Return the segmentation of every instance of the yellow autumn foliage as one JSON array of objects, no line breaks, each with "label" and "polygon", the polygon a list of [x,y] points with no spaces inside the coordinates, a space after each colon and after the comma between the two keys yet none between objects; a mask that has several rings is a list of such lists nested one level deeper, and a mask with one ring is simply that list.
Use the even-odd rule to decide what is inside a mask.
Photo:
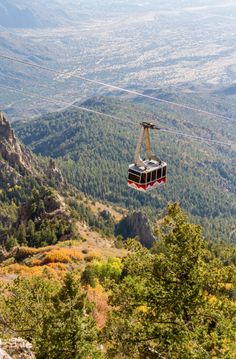
[{"label": "yellow autumn foliage", "polygon": [[218,286],[219,289],[230,290],[234,288],[234,285],[231,283],[219,283]]},{"label": "yellow autumn foliage", "polygon": [[137,307],[136,310],[138,313],[144,313],[148,312],[148,307],[145,305],[141,305]]},{"label": "yellow autumn foliage", "polygon": [[218,300],[216,296],[212,295],[208,295],[208,299],[207,297],[209,303],[212,304],[216,304]]}]

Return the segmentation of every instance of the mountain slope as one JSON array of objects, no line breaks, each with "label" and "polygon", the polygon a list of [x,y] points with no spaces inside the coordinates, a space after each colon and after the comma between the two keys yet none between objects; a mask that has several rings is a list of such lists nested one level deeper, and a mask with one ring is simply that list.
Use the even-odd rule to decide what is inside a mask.
[{"label": "mountain slope", "polygon": [[[64,240],[67,247],[66,241],[70,239],[81,239],[80,242],[76,241],[76,246],[89,253],[98,252],[99,256],[122,255],[123,251],[115,247],[115,239],[114,235],[115,225],[123,216],[124,210],[112,208],[104,204],[88,200],[79,192],[67,183],[52,159],[42,159],[32,154],[30,150],[19,141],[4,114],[0,112],[0,262],[9,259],[9,251],[13,247],[19,245],[34,247],[41,247],[47,245],[54,245]],[[18,252],[17,248],[16,257]]]},{"label": "mountain slope", "polygon": [[[234,165],[236,157],[235,151],[229,148],[200,142],[191,141],[185,138],[172,137],[168,134],[158,133],[153,137],[154,149],[158,143],[158,155],[169,164],[169,181],[166,186],[148,194],[139,193],[127,188],[126,181],[128,164],[132,161],[135,144],[139,129],[137,125],[140,121],[155,118],[151,108],[125,102],[100,97],[87,101],[82,105],[104,112],[115,115],[124,120],[120,122],[102,118],[95,115],[83,113],[73,109],[52,113],[27,123],[15,123],[16,130],[21,139],[37,153],[56,158],[68,181],[84,192],[95,197],[124,205],[128,207],[150,207],[154,209],[161,209],[170,201],[180,201],[181,205],[193,215],[202,218],[224,218],[235,217],[236,213],[236,170]],[[181,115],[177,113],[170,114],[160,111],[164,120],[159,120],[159,125],[192,134],[201,135],[211,138],[215,132],[216,122],[207,122],[202,119],[198,120],[194,117],[186,119],[186,113]],[[231,139],[235,138],[235,125],[227,123],[224,129],[218,132],[217,140],[227,140],[228,135]],[[134,125],[125,123],[125,118],[134,120]]]}]

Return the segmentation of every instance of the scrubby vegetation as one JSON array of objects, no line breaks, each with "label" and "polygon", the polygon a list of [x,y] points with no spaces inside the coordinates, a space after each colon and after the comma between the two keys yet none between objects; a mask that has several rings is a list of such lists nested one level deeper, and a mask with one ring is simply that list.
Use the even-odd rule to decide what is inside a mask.
[{"label": "scrubby vegetation", "polygon": [[[16,332],[33,343],[37,358],[64,358],[68,359],[81,358],[159,358],[234,358],[236,354],[235,348],[236,330],[236,281],[235,248],[225,245],[208,244],[202,237],[201,228],[197,225],[189,223],[187,217],[176,203],[169,206],[164,218],[156,227],[157,241],[151,250],[146,249],[134,240],[127,240],[126,246],[130,253],[124,258],[97,259],[78,267],[68,267],[62,277],[54,276],[49,269],[32,277],[20,278],[8,283],[1,282],[1,314],[0,323],[3,336]],[[82,254],[78,255],[70,247],[62,249],[63,259],[58,255],[60,247],[50,250],[50,246],[43,249],[28,249],[28,255],[33,256],[38,255],[42,250],[40,266],[46,263],[62,265],[75,262],[80,263]],[[26,258],[27,249],[22,250],[22,258]],[[59,267],[55,266],[52,270],[57,271]]]}]

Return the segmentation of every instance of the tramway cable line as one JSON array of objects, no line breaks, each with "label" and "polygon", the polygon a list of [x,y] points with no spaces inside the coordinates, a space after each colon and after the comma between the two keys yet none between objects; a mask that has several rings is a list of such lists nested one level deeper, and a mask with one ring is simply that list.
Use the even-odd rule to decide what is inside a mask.
[{"label": "tramway cable line", "polygon": [[[141,93],[139,91],[126,89],[119,86],[114,85],[97,80],[90,79],[81,75],[75,74],[71,74],[70,77],[78,78],[83,81],[98,85],[115,90],[128,93],[137,96],[149,99],[155,101],[160,102],[182,108],[197,112],[203,114],[219,118],[230,121],[236,121],[234,118],[204,110],[195,107],[182,104],[173,101],[167,100],[153,96]],[[16,62],[32,67],[48,71],[57,74],[64,76],[66,74],[62,71],[58,70],[52,68],[37,64],[17,58],[1,54],[0,53],[0,58],[11,61]]]},{"label": "tramway cable line", "polygon": [[[115,116],[103,113],[102,112],[86,108],[82,106],[74,105],[76,104],[66,102],[63,100],[58,100],[46,98],[40,95],[30,93],[10,87],[5,87],[11,91],[18,93],[23,93],[25,96],[30,97],[35,97],[48,102],[57,104],[62,103],[66,106],[70,106],[78,109],[83,111],[90,112],[114,119],[120,122],[125,122],[134,125],[134,122],[130,120],[125,120]],[[175,135],[194,139],[206,142],[219,144],[220,145],[232,146],[235,144],[231,142],[225,142],[194,135],[186,134],[182,132],[178,131],[176,131],[166,128],[160,128],[159,130],[162,132],[167,132],[171,133]],[[148,114],[149,118],[150,116],[155,120],[159,120],[163,122],[165,120],[156,115],[150,114]],[[15,79],[19,79],[17,78],[0,73],[0,75],[2,75],[6,78]],[[147,113],[145,113],[145,116],[147,116]]]},{"label": "tramway cable line", "polygon": [[[201,141],[223,145],[232,146],[235,144],[233,143],[220,141],[199,136],[191,135],[165,128],[157,127],[154,123],[148,122],[141,122],[141,130],[139,138],[137,142],[134,158],[134,163],[129,166],[128,173],[128,186],[129,186],[137,190],[145,192],[167,182],[167,164],[152,153],[151,148],[150,135],[149,130],[157,130],[196,140]],[[52,103],[60,103],[66,106],[76,108],[80,110],[112,119],[121,122],[125,122],[134,125],[134,121],[127,120],[95,110],[91,109],[61,100],[57,100],[26,92],[12,87],[0,85],[0,88],[22,94],[28,97],[34,97]],[[146,159],[141,159],[141,151],[142,143],[145,139],[146,147]],[[158,118],[158,119],[163,121],[163,119]]]},{"label": "tramway cable line", "polygon": [[[91,109],[86,108],[82,106],[76,105],[73,103],[69,103],[63,100],[58,100],[46,98],[40,95],[36,94],[28,93],[22,90],[19,90],[12,87],[6,86],[5,86],[8,90],[18,93],[23,93],[25,96],[38,98],[47,102],[52,103],[58,104],[61,103],[68,107],[69,106],[88,112],[90,112],[114,119],[120,122],[125,122],[134,125],[134,122],[129,120],[125,120],[115,116],[103,113],[102,112]],[[162,132],[167,132],[184,137],[190,138],[210,143],[215,143],[220,145],[233,146],[234,146],[234,142],[225,142],[217,140],[211,139],[205,137],[187,134],[179,131],[175,131],[170,129],[164,128],[160,128],[161,133]],[[159,120],[163,122],[166,120],[158,116],[153,114],[148,114],[149,118],[150,116],[155,120]],[[4,76],[6,78],[15,79],[20,80],[17,78],[0,73],[0,75]],[[146,112],[144,116],[147,116]],[[1,85],[0,87],[5,87],[3,86]]]},{"label": "tramway cable line", "polygon": [[[0,88],[25,95],[26,97],[37,98],[53,104],[62,104],[66,106],[66,107],[70,107],[78,109],[85,112],[92,113],[105,117],[116,120],[123,123],[127,123],[133,125],[135,124],[135,122],[130,120],[123,119],[119,117],[95,110],[81,106],[58,99],[54,99],[42,96],[37,94],[33,94],[22,90],[19,90],[9,86],[5,86],[0,84]],[[160,132],[169,132],[178,136],[181,136],[194,139],[208,143],[214,143],[219,145],[230,146],[228,147],[235,146],[235,142],[227,142],[211,139],[205,137],[190,135],[182,132],[171,130],[167,128],[158,128]],[[164,119],[158,118],[159,119],[163,121],[164,121]]]}]

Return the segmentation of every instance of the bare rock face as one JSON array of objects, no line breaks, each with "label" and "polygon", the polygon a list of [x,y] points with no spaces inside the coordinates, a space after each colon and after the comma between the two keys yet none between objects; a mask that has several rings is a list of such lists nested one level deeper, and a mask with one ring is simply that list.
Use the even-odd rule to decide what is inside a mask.
[{"label": "bare rock face", "polygon": [[8,168],[5,169],[9,172],[14,172],[14,169],[21,175],[27,172],[32,173],[32,157],[31,152],[22,145],[16,137],[15,134],[8,121],[2,112],[0,112],[0,165],[4,162]]},{"label": "bare rock face", "polygon": [[2,112],[0,112],[0,189],[8,188],[15,185],[19,183],[24,176],[28,174],[33,174],[36,172],[33,164],[33,160],[31,152],[20,143],[15,134],[8,121]]},{"label": "bare rock face", "polygon": [[2,342],[0,346],[0,359],[36,359],[36,358],[32,350],[32,344],[31,344],[27,341],[21,338],[11,338],[10,340]]},{"label": "bare rock face", "polygon": [[47,170],[48,179],[52,182],[56,184],[60,187],[61,187],[65,184],[65,180],[60,169],[56,167],[56,164],[54,160],[50,159],[48,171]]},{"label": "bare rock face", "polygon": [[124,218],[117,224],[116,229],[116,235],[121,235],[126,239],[130,237],[131,238],[138,237],[139,240],[142,245],[147,248],[151,248],[155,240],[155,238],[151,230],[151,226],[150,225],[147,216],[142,212],[140,210],[129,215]]}]

